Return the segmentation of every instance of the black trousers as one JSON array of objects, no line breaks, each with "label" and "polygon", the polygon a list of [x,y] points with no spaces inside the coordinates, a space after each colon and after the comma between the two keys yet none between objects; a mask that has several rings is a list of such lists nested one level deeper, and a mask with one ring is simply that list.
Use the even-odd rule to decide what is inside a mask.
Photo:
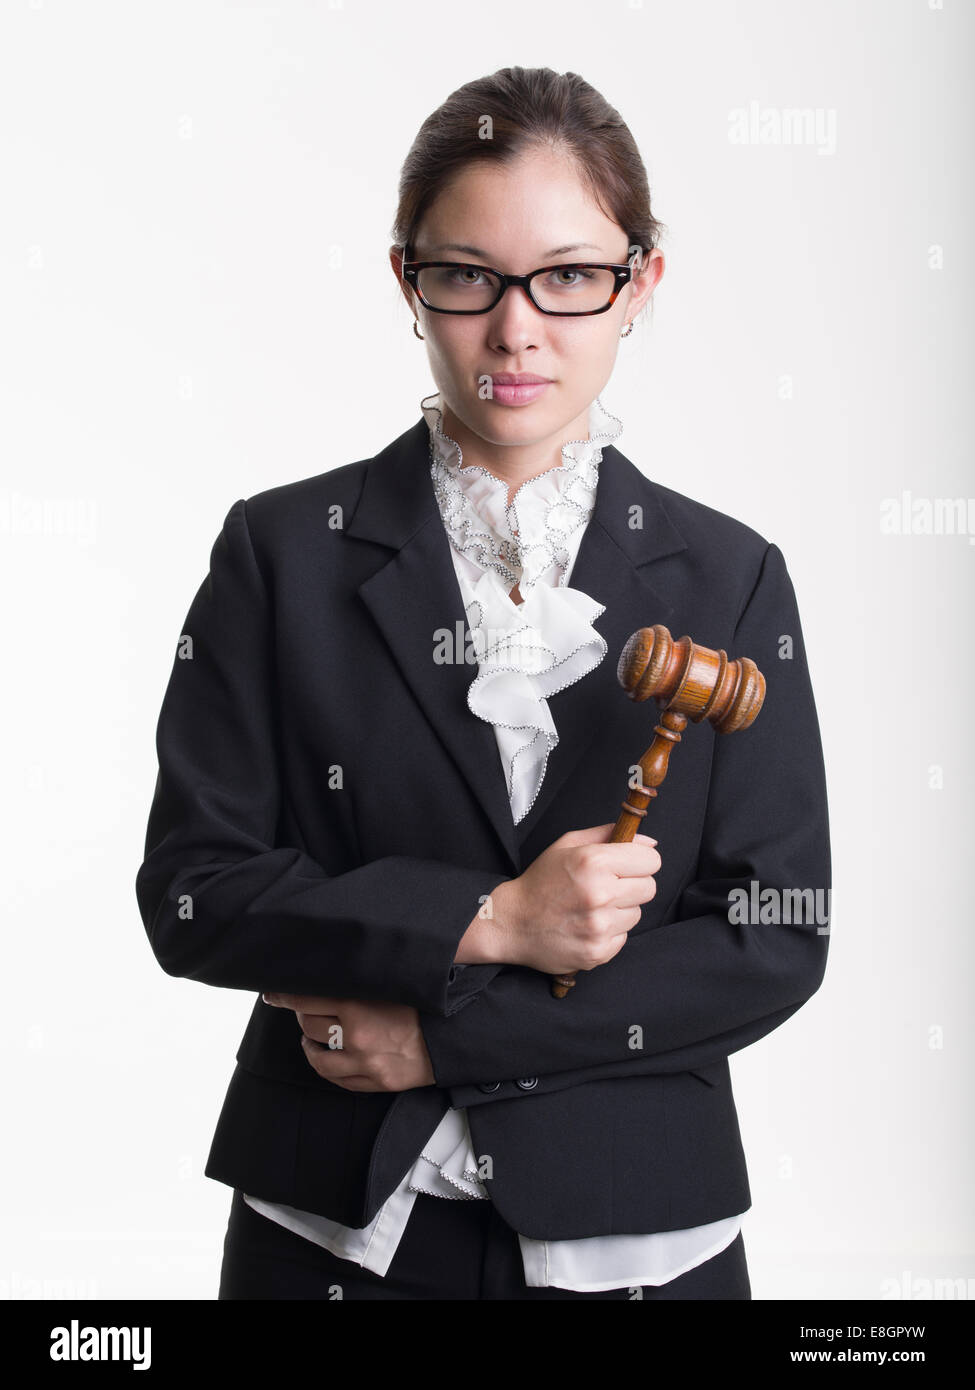
[{"label": "black trousers", "polygon": [[586,1293],[555,1288],[531,1288],[526,1285],[517,1233],[503,1221],[490,1200],[452,1200],[419,1194],[386,1276],[374,1274],[291,1231],[249,1207],[239,1190],[234,1191],[225,1241],[218,1300],[249,1299],[537,1300],[628,1300],[638,1298],[658,1300],[750,1300],[751,1292],[741,1232],[729,1246],[702,1264],[666,1284]]}]

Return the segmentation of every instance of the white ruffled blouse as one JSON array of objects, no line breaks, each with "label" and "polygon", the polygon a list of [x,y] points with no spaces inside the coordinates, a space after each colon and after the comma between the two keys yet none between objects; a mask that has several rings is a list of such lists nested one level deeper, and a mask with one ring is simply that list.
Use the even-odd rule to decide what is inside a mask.
[{"label": "white ruffled blouse", "polygon": [[[443,432],[439,393],[420,402],[431,434],[431,473],[434,490],[449,538],[479,670],[470,687],[467,700],[472,713],[493,725],[506,774],[514,824],[518,824],[531,808],[544,777],[547,760],[559,737],[546,699],[581,678],[601,662],[607,651],[606,641],[591,625],[605,607],[567,581],[594,504],[602,447],[618,437],[623,426],[595,400],[590,409],[590,438],[564,444],[562,462],[523,483],[508,503],[509,484],[480,466],[463,464],[460,446]],[[519,605],[509,595],[516,582],[522,601]]]},{"label": "white ruffled blouse", "polygon": [[[619,438],[623,425],[596,400],[590,406],[588,438],[564,444],[561,463],[523,483],[508,503],[508,484],[481,466],[463,464],[461,447],[442,430],[442,402],[438,392],[420,402],[430,433],[431,478],[448,537],[479,668],[467,693],[471,713],[493,725],[505,773],[514,824],[525,818],[535,799],[558,734],[546,699],[591,671],[607,654],[606,640],[590,626],[605,607],[568,582],[594,504],[603,447]],[[381,1275],[386,1275],[419,1192],[456,1200],[489,1199],[474,1153],[465,1109],[449,1108],[411,1168],[368,1226],[356,1231],[319,1215],[244,1194],[249,1206],[339,1256]],[[546,1241],[518,1235],[527,1286],[593,1291],[667,1283],[728,1247],[740,1230],[743,1213],[695,1228],[657,1233]],[[508,596],[517,583],[522,604]]]}]

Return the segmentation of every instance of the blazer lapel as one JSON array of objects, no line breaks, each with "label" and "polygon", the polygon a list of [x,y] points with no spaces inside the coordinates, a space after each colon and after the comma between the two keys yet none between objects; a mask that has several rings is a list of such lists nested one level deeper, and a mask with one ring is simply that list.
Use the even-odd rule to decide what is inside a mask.
[{"label": "blazer lapel", "polygon": [[[449,540],[439,512],[429,470],[429,429],[424,418],[370,461],[359,502],[345,533],[396,548],[388,562],[359,586],[358,593],[376,621],[399,668],[498,836],[516,875],[521,872],[519,848],[508,799],[503,767],[493,728],[470,712],[466,696],[477,669],[469,642],[463,598],[451,557]],[[435,660],[437,652],[452,659]]]},{"label": "blazer lapel", "polygon": [[611,713],[625,697],[617,679],[618,660],[625,643],[637,628],[668,623],[675,607],[666,594],[652,584],[646,567],[653,561],[686,548],[686,542],[668,516],[648,479],[614,445],[603,448],[595,504],[567,583],[605,605],[605,611],[591,625],[605,638],[608,650],[600,664],[580,680],[549,698],[549,706],[560,739],[549,757],[541,787],[529,813],[516,827],[522,844],[546,812]]},{"label": "blazer lapel", "polygon": [[[674,606],[651,585],[641,566],[687,547],[645,476],[613,446],[604,447],[595,503],[569,582],[605,605],[606,610],[593,624],[606,640],[609,651],[594,671],[549,699],[559,741],[549,758],[541,788],[529,814],[514,827],[503,768],[493,727],[473,714],[467,704],[468,689],[477,672],[467,628],[463,599],[430,478],[429,430],[423,418],[369,461],[360,499],[345,528],[347,535],[395,549],[389,561],[358,586],[358,593],[378,625],[399,668],[496,833],[516,875],[522,871],[520,846],[597,733],[600,711],[622,698],[615,676],[620,649],[636,627],[666,622]],[[635,507],[643,525],[631,527]]]}]

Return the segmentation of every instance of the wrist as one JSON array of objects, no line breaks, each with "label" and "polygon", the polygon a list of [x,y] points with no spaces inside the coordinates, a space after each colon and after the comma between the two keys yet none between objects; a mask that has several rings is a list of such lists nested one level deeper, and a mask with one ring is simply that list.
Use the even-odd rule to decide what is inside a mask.
[{"label": "wrist", "polygon": [[461,964],[517,964],[511,952],[515,936],[514,923],[516,919],[514,905],[517,895],[516,880],[504,880],[495,887],[468,927],[457,948],[455,962]]}]

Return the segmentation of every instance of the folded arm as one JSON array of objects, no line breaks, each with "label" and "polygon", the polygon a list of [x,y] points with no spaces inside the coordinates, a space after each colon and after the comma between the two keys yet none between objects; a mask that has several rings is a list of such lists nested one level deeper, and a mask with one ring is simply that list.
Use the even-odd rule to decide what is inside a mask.
[{"label": "folded arm", "polygon": [[[602,1077],[687,1070],[718,1062],[777,1028],[817,990],[824,974],[828,942],[830,863],[826,787],[819,729],[793,588],[780,551],[772,544],[734,636],[734,651],[754,658],[768,681],[765,703],[753,726],[736,734],[716,736],[697,870],[665,916],[655,899],[619,953],[606,963],[580,975],[566,999],[552,999],[547,975],[522,967],[505,967],[472,1000],[448,1018],[422,1017],[422,1027],[438,1085],[451,1088],[454,1105],[485,1104],[512,1095],[510,1086],[483,1093],[478,1085],[516,1078],[540,1078],[539,1092]],[[780,658],[783,636],[791,637],[791,658]],[[666,856],[666,831],[660,830],[660,851]],[[752,909],[756,896],[766,907],[756,915]]]},{"label": "folded arm", "polygon": [[160,713],[156,736],[159,770],[147,828],[144,861],[135,879],[139,909],[155,957],[166,972],[212,985],[259,992],[267,990],[397,1001],[443,1016],[459,1007],[494,976],[499,966],[479,964],[455,971],[456,949],[485,898],[506,875],[495,870],[467,868],[433,859],[393,855],[335,875],[296,847],[275,845],[282,798],[273,683],[274,648],[270,606],[248,533],[244,499],[232,506],[212,550],[210,571],[193,600]]}]

